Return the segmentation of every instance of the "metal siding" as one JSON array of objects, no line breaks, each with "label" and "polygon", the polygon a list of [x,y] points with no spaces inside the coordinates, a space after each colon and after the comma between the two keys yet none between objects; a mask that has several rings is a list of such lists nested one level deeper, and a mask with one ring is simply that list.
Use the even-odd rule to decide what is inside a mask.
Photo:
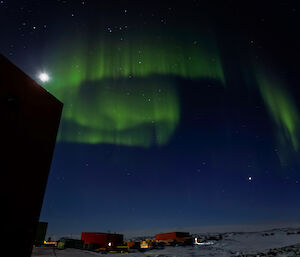
[{"label": "metal siding", "polygon": [[[14,65],[0,54],[0,117],[1,153],[0,157],[2,178],[1,189],[1,195],[5,195],[2,202],[2,207],[6,210],[4,219],[6,222],[3,234],[6,235],[3,243],[9,249],[15,249],[15,255],[21,257],[30,257],[41,209],[49,172],[59,124],[62,108],[62,103],[60,102]],[[18,248],[15,247],[15,240],[18,240]]]}]

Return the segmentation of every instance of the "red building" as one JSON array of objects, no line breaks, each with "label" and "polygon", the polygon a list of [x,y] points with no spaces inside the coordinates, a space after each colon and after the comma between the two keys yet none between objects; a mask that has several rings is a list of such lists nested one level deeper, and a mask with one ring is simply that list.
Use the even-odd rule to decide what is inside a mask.
[{"label": "red building", "polygon": [[81,236],[81,240],[83,241],[85,245],[96,245],[100,247],[113,247],[124,244],[123,243],[123,235],[121,234],[104,233],[92,232],[82,232]]},{"label": "red building", "polygon": [[0,147],[1,151],[0,157],[1,183],[1,206],[4,211],[3,214],[4,227],[1,231],[5,236],[1,243],[8,249],[13,249],[15,256],[24,257],[30,257],[37,229],[53,153],[56,141],[56,137],[63,105],[52,95],[4,57],[0,54],[0,127],[1,143]]},{"label": "red building", "polygon": [[167,233],[164,233],[156,234],[155,239],[156,237],[156,241],[161,242],[169,243],[170,242],[181,242],[183,243],[187,241],[191,238],[188,232],[171,232]]}]

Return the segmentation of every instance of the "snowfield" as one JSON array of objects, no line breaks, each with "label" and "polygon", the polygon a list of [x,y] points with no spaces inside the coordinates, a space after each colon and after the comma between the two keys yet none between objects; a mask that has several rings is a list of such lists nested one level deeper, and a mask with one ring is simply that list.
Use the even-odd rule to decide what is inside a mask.
[{"label": "snowfield", "polygon": [[[298,229],[276,229],[263,232],[242,232],[222,233],[223,239],[215,242],[213,245],[205,246],[175,246],[177,247],[168,246],[161,250],[151,250],[144,252],[131,252],[126,254],[108,253],[106,256],[120,257],[125,255],[129,257],[144,257],[148,256],[159,257],[186,257],[190,256],[195,257],[207,257],[211,256],[222,257],[271,257],[277,256],[278,257],[300,257],[300,228]],[[33,250],[32,257],[46,257],[50,256],[65,257],[78,257],[101,256],[106,255],[89,251],[74,249],[56,250],[58,249],[40,247]]]}]

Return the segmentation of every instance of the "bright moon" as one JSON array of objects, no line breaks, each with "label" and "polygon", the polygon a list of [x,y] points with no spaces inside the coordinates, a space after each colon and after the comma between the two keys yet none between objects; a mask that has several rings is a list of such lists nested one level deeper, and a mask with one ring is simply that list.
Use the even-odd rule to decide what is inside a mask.
[{"label": "bright moon", "polygon": [[48,74],[46,73],[41,73],[40,75],[39,73],[39,78],[41,82],[45,82],[49,81],[50,78]]}]

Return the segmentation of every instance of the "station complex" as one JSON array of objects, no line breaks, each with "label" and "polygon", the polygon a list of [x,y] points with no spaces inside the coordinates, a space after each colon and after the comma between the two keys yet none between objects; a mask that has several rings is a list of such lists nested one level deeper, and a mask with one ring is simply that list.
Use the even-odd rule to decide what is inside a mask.
[{"label": "station complex", "polygon": [[112,233],[90,232],[81,232],[81,239],[66,238],[62,238],[56,242],[44,241],[40,242],[39,246],[53,246],[58,248],[56,249],[74,248],[94,251],[97,252],[127,252],[133,249],[144,251],[152,249],[160,249],[166,246],[180,246],[191,245],[198,240],[187,232],[173,232],[156,234],[155,237],[149,238],[144,237],[137,240],[124,241],[124,236],[121,234]]}]

